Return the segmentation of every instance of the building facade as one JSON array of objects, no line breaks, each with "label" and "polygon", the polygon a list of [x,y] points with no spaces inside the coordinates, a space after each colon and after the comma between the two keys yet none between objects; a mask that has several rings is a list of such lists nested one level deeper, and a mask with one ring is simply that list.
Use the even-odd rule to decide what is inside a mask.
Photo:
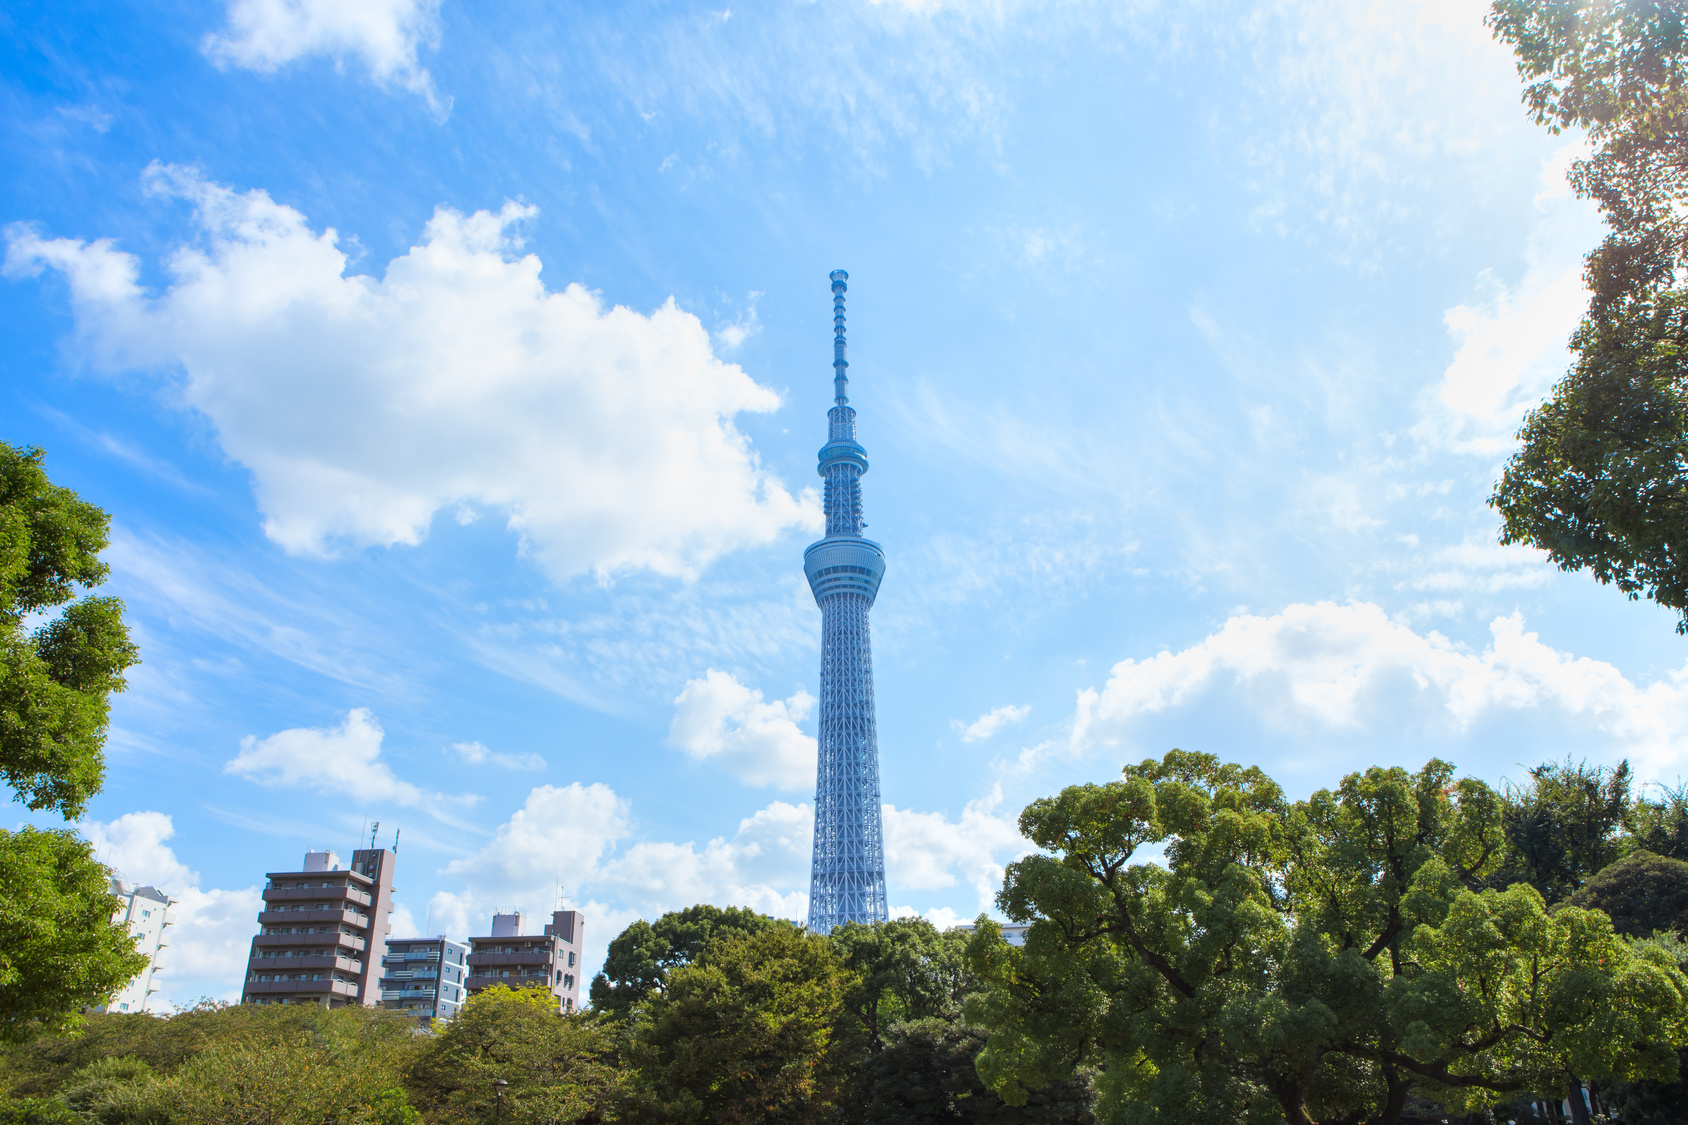
[{"label": "building facade", "polygon": [[834,404],[829,412],[829,439],[819,452],[818,473],[824,479],[825,537],[805,550],[804,570],[822,615],[822,662],[820,678],[817,780],[808,928],[825,933],[846,922],[874,923],[887,920],[880,789],[869,619],[885,568],[883,549],[865,537],[860,479],[868,467],[864,448],[856,441],[856,413],[849,404],[844,311],[847,274],[841,269],[830,274],[834,303]]},{"label": "building facade", "polygon": [[135,949],[148,956],[148,966],[106,1004],[94,1010],[105,1012],[145,1012],[156,988],[153,977],[160,967],[159,955],[169,944],[165,930],[172,924],[168,913],[174,901],[154,887],[132,885],[113,877],[109,887],[121,904],[113,914],[112,923],[124,925],[135,940]]},{"label": "building facade", "polygon": [[454,1018],[467,996],[468,946],[441,937],[427,939],[388,939],[381,961],[380,1004],[385,1008],[405,1011],[424,1018],[447,1020]]},{"label": "building facade", "polygon": [[388,849],[354,850],[350,866],[344,867],[332,851],[308,852],[301,871],[269,873],[263,892],[264,905],[257,919],[261,930],[252,941],[242,1003],[311,1003],[331,1007],[378,1005],[381,998],[381,959],[390,927],[396,854]]},{"label": "building facade", "polygon": [[494,914],[490,936],[470,938],[468,990],[472,993],[499,985],[514,987],[544,987],[557,999],[559,1012],[567,1013],[579,1010],[585,916],[576,910],[556,910],[540,934],[527,934],[528,918],[521,913]]}]

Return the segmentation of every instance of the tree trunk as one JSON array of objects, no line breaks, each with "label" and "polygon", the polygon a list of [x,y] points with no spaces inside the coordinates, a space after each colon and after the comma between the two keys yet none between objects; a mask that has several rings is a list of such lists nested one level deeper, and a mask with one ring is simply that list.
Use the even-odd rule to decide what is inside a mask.
[{"label": "tree trunk", "polygon": [[1584,1097],[1584,1089],[1581,1080],[1573,1076],[1570,1080],[1569,1101],[1571,1116],[1574,1125],[1592,1125],[1587,1103]]}]

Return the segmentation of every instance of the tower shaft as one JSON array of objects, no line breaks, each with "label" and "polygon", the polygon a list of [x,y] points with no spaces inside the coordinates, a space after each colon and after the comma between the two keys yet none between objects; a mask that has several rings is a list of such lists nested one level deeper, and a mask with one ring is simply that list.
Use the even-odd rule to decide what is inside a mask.
[{"label": "tower shaft", "polygon": [[822,657],[814,847],[811,876],[809,929],[824,932],[848,921],[871,923],[887,920],[882,824],[869,617],[885,567],[881,546],[864,538],[860,478],[868,466],[863,449],[856,440],[855,411],[849,406],[844,311],[847,276],[841,269],[831,275],[835,312],[835,402],[829,413],[828,443],[820,450],[818,470],[825,482],[826,536],[805,551],[805,572],[822,614]]}]

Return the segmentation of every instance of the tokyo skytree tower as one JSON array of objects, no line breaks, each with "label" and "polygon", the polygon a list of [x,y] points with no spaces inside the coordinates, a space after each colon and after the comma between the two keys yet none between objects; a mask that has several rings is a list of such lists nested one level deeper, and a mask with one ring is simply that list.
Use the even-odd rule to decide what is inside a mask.
[{"label": "tokyo skytree tower", "polygon": [[864,538],[860,478],[868,467],[864,449],[855,439],[855,411],[849,406],[844,311],[847,273],[841,269],[830,274],[834,303],[835,403],[829,412],[829,441],[819,452],[819,473],[824,479],[826,536],[805,550],[804,570],[822,614],[822,652],[815,821],[808,928],[825,933],[848,921],[870,924],[887,920],[887,910],[869,617],[886,564],[881,546]]}]

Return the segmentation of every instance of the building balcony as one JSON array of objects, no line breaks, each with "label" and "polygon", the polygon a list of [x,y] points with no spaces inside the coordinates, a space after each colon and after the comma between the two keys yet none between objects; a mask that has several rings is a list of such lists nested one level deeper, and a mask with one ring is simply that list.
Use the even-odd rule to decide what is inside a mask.
[{"label": "building balcony", "polygon": [[293,910],[267,910],[260,913],[258,920],[260,925],[292,925],[329,922],[367,928],[370,920],[367,915],[346,910],[329,910],[297,909]]},{"label": "building balcony", "polygon": [[286,888],[266,887],[261,893],[265,902],[283,903],[352,901],[366,907],[373,905],[373,896],[357,888],[345,887]]},{"label": "building balcony", "polygon": [[467,963],[471,966],[491,966],[552,965],[555,956],[551,950],[536,950],[531,952],[509,953],[475,952],[468,954]]},{"label": "building balcony", "polygon": [[355,997],[357,993],[357,983],[323,979],[319,980],[266,981],[247,981],[244,987],[247,995],[263,995],[309,993],[349,997]]},{"label": "building balcony", "polygon": [[324,953],[307,956],[275,957],[264,958],[254,957],[249,959],[249,972],[291,972],[311,970],[334,970],[354,975],[362,975],[362,963],[347,958]]},{"label": "building balcony", "polygon": [[326,933],[273,934],[259,934],[253,939],[256,947],[261,948],[308,946],[335,946],[361,952],[366,949],[366,940],[358,936],[334,931]]},{"label": "building balcony", "polygon": [[489,974],[470,975],[464,983],[466,988],[472,992],[502,984],[514,988],[538,985],[549,987],[550,976],[549,972],[536,972],[529,975],[494,976]]}]

